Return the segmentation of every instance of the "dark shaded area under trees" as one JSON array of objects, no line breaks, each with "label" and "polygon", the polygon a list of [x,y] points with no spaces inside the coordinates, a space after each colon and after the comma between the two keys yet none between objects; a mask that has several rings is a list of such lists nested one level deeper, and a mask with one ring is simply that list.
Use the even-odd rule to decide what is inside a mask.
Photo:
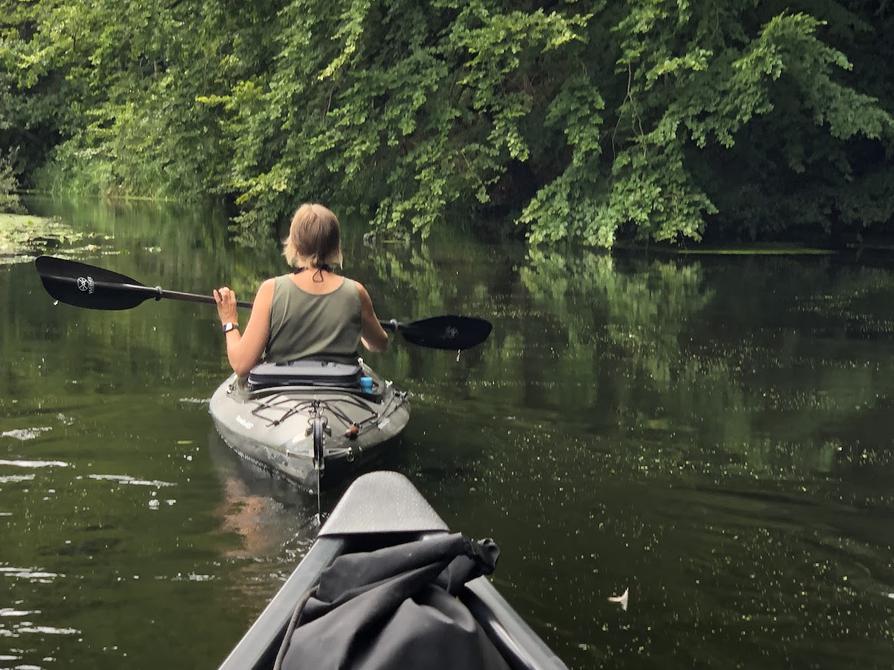
[{"label": "dark shaded area under trees", "polygon": [[892,167],[894,88],[894,10],[885,3],[817,1],[795,3],[711,1],[562,2],[309,0],[91,0],[83,2],[0,0],[0,160],[12,164],[22,185],[63,193],[103,193],[179,198],[216,194],[236,204],[236,228],[246,242],[268,237],[299,200],[314,199],[357,210],[382,234],[404,235],[467,219],[487,228],[515,221],[533,244],[568,242],[607,247],[626,238],[674,243],[698,239],[839,241],[887,229],[894,214],[894,175]]}]

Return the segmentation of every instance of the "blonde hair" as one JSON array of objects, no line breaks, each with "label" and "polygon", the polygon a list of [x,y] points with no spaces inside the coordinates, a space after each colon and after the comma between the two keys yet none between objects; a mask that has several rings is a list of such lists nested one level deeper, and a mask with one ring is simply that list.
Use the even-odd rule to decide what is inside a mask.
[{"label": "blonde hair", "polygon": [[343,259],[340,244],[340,233],[339,222],[335,214],[325,206],[317,203],[303,203],[296,211],[292,219],[288,236],[284,242],[283,254],[288,264],[293,268],[301,267],[318,268],[324,265],[342,265]]}]

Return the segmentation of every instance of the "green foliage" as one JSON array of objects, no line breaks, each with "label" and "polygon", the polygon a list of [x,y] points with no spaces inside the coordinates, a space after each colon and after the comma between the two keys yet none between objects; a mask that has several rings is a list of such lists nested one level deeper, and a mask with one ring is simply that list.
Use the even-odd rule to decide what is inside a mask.
[{"label": "green foliage", "polygon": [[18,194],[18,182],[10,157],[0,154],[0,213],[23,213],[24,209]]},{"label": "green foliage", "polygon": [[515,220],[533,246],[569,242],[610,248],[618,237],[667,242],[723,237],[762,238],[850,234],[888,223],[894,214],[894,178],[888,160],[892,147],[892,48],[884,37],[894,26],[891,10],[876,5],[816,0],[800,4],[653,0],[565,2],[478,0],[393,0],[255,0],[241,4],[215,0],[91,0],[85,3],[0,1],[0,151],[22,146],[26,175],[55,190],[182,198],[217,192],[238,205],[237,228],[244,241],[264,240],[300,200],[322,200],[369,221],[378,232],[396,237],[421,234],[456,218]]}]

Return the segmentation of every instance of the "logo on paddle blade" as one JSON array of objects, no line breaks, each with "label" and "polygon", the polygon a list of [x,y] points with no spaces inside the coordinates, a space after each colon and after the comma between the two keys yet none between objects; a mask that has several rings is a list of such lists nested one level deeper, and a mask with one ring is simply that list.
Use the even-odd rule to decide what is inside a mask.
[{"label": "logo on paddle blade", "polygon": [[459,333],[458,329],[452,326],[450,326],[445,329],[444,334],[445,339],[451,340],[456,338]]},{"label": "logo on paddle blade", "polygon": [[95,286],[93,278],[89,276],[85,277],[77,277],[77,286],[80,291],[92,295],[95,290]]}]

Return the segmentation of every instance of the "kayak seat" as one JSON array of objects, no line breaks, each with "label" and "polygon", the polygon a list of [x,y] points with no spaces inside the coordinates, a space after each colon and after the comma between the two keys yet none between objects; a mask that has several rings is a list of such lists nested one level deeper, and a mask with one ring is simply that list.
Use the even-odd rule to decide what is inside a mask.
[{"label": "kayak seat", "polygon": [[253,391],[265,388],[284,386],[316,386],[346,388],[359,388],[362,369],[359,364],[350,364],[328,361],[303,359],[286,363],[262,363],[255,366],[248,375],[248,388]]}]

